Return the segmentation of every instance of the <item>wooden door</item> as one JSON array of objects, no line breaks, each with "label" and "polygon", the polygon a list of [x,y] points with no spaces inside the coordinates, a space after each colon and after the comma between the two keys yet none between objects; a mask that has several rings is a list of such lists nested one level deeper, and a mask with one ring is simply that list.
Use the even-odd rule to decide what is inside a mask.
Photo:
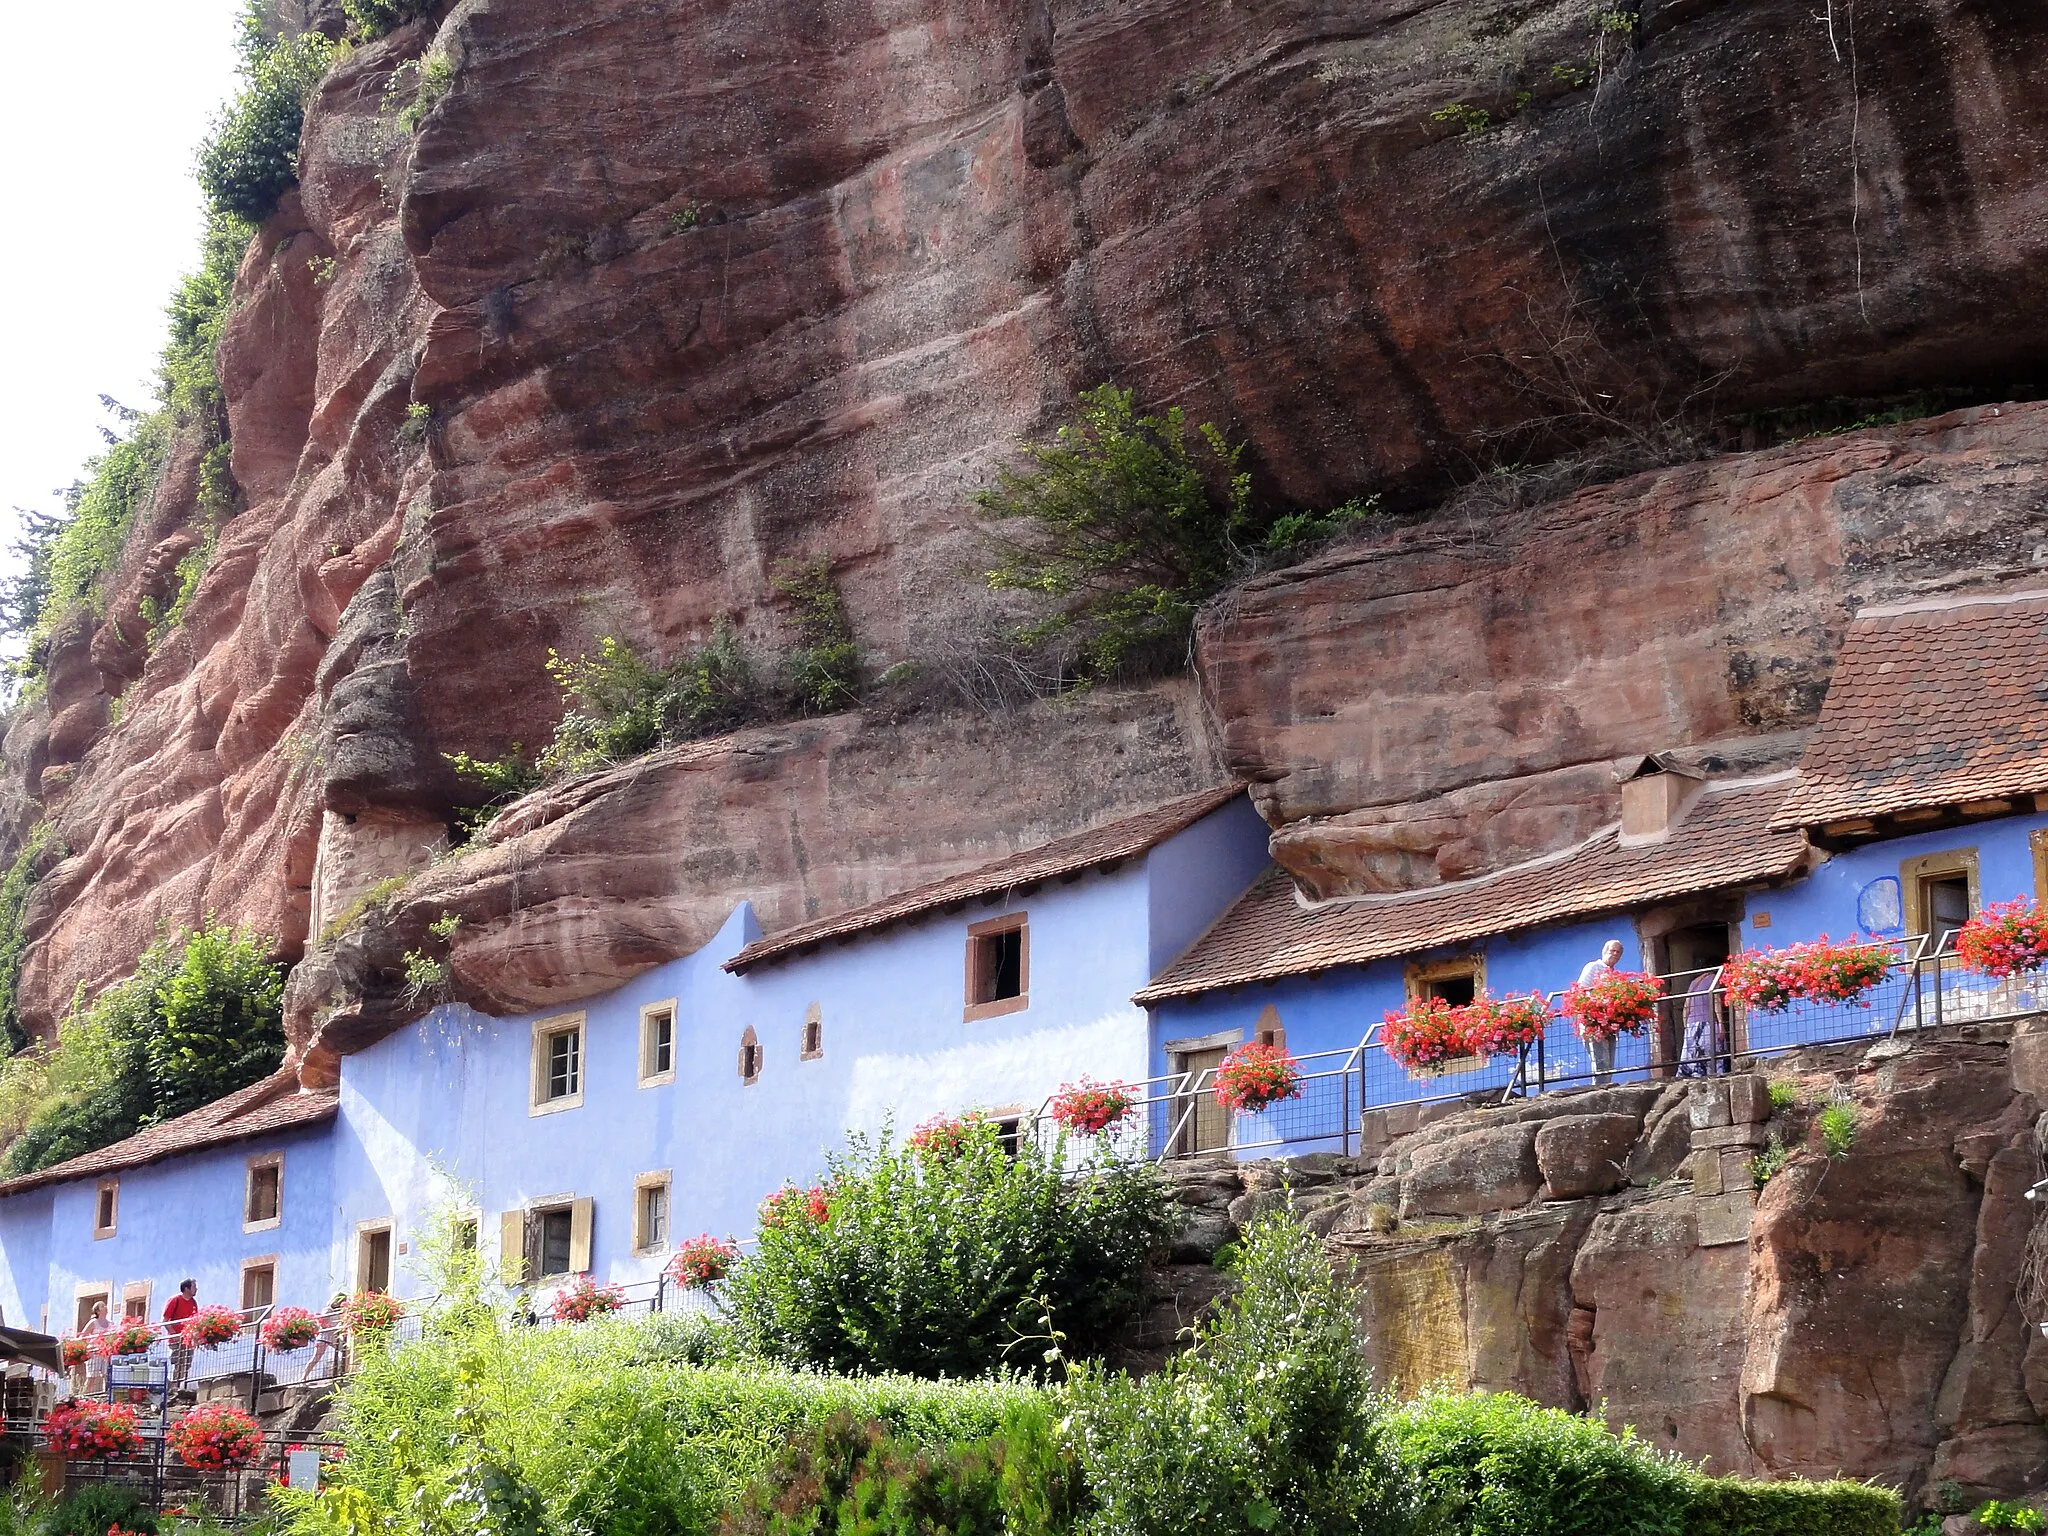
[{"label": "wooden door", "polygon": [[[1212,1078],[1197,1094],[1181,1094],[1176,1101],[1175,1123],[1180,1126],[1176,1148],[1183,1155],[1227,1148],[1230,1143],[1231,1117],[1215,1099]],[[1220,1064],[1228,1053],[1226,1047],[1177,1053],[1176,1070],[1185,1074],[1184,1082],[1191,1087]],[[1188,1106],[1192,1097],[1192,1113]]]}]

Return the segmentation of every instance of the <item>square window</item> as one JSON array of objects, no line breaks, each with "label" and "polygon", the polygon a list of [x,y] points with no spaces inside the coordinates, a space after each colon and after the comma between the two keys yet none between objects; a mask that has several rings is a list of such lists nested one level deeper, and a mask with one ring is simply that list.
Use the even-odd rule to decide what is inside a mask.
[{"label": "square window", "polygon": [[248,1165],[245,1192],[244,1230],[251,1231],[277,1226],[281,1219],[281,1184],[282,1164],[280,1155],[273,1154],[251,1159]]},{"label": "square window", "polygon": [[673,999],[645,1006],[641,1011],[639,1083],[642,1088],[674,1081],[674,1063],[676,1002]]},{"label": "square window", "polygon": [[1018,913],[971,925],[968,930],[966,1007],[964,1017],[969,1020],[993,1017],[1022,1010],[1028,1006],[1029,966],[1029,932],[1026,914]]},{"label": "square window", "polygon": [[634,1247],[636,1252],[647,1253],[661,1251],[669,1241],[671,1182],[668,1173],[642,1175],[636,1184]]},{"label": "square window", "polygon": [[579,1106],[582,1102],[583,1077],[584,1017],[581,1013],[538,1020],[533,1027],[531,1114],[547,1113]]},{"label": "square window", "polygon": [[1485,970],[1483,957],[1468,956],[1449,960],[1411,965],[1406,972],[1406,995],[1410,1004],[1434,998],[1458,1007],[1473,1003],[1485,988]]},{"label": "square window", "polygon": [[118,1179],[105,1179],[98,1184],[95,1198],[93,1235],[96,1240],[114,1236],[117,1229],[118,1205]]}]

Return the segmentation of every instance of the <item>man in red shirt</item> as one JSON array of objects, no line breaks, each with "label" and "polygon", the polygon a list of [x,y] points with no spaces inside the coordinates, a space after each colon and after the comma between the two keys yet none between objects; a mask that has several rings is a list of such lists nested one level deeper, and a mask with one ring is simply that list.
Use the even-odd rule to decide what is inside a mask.
[{"label": "man in red shirt", "polygon": [[162,1317],[169,1343],[173,1367],[172,1391],[182,1391],[188,1375],[194,1351],[184,1344],[182,1338],[182,1324],[200,1310],[196,1301],[196,1280],[188,1278],[181,1282],[178,1293],[165,1304]]}]

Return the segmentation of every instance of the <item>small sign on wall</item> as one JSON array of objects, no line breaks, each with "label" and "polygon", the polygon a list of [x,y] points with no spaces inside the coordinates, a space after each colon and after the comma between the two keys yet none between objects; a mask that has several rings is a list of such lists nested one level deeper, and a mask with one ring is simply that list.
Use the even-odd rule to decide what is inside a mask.
[{"label": "small sign on wall", "polygon": [[294,1448],[287,1453],[287,1485],[294,1489],[316,1490],[320,1485],[320,1451],[316,1448]]}]

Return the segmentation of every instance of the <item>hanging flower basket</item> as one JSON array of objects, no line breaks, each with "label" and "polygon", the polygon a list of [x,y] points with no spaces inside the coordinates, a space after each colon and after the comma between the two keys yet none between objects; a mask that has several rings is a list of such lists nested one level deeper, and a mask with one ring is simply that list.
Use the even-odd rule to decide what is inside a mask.
[{"label": "hanging flower basket", "polygon": [[1623,1034],[1639,1034],[1651,1023],[1666,989],[1662,979],[1641,972],[1617,971],[1593,983],[1568,986],[1562,1000],[1562,1010],[1582,1040],[1590,1042],[1612,1040]]},{"label": "hanging flower basket", "polygon": [[135,1409],[130,1405],[74,1400],[57,1405],[47,1416],[42,1429],[49,1448],[70,1460],[102,1460],[135,1454],[142,1448]]},{"label": "hanging flower basket", "polygon": [[342,1314],[344,1326],[352,1336],[388,1332],[404,1315],[403,1305],[395,1298],[383,1292],[367,1291],[357,1293],[343,1305]]},{"label": "hanging flower basket", "polygon": [[786,1185],[763,1202],[759,1214],[760,1224],[765,1228],[778,1228],[798,1222],[806,1222],[815,1226],[824,1226],[830,1213],[827,1192],[820,1185],[802,1189],[792,1185]]},{"label": "hanging flower basket", "polygon": [[680,1243],[666,1273],[671,1282],[684,1289],[704,1289],[726,1278],[737,1256],[737,1246],[729,1241],[704,1234]]},{"label": "hanging flower basket", "polygon": [[91,1357],[92,1353],[89,1341],[82,1337],[70,1336],[62,1339],[59,1346],[60,1358],[65,1369],[74,1369],[84,1366]]},{"label": "hanging flower basket", "polygon": [[1765,1013],[1781,1012],[1796,1000],[1868,1006],[1865,995],[1888,973],[1893,959],[1890,950],[1879,942],[1863,941],[1836,942],[1824,935],[1814,940],[1768,951],[1745,950],[1732,957],[1722,972],[1726,994],[1752,1010]]},{"label": "hanging flower basket", "polygon": [[1082,1135],[1097,1136],[1122,1122],[1138,1102],[1136,1092],[1124,1083],[1099,1084],[1084,1076],[1077,1084],[1065,1085],[1053,1096],[1050,1108],[1053,1119],[1068,1130]]},{"label": "hanging flower basket", "polygon": [[984,1116],[971,1112],[960,1116],[937,1116],[922,1123],[913,1131],[908,1141],[910,1147],[930,1158],[943,1161],[956,1157],[965,1151],[978,1127],[984,1123]]},{"label": "hanging flower basket", "polygon": [[261,1325],[260,1335],[265,1348],[274,1353],[287,1353],[309,1346],[317,1340],[321,1327],[320,1320],[304,1308],[287,1306],[275,1309]]},{"label": "hanging flower basket", "polygon": [[93,1354],[107,1360],[146,1354],[159,1336],[156,1329],[145,1323],[130,1323],[99,1335],[92,1343]]},{"label": "hanging flower basket", "polygon": [[1240,1046],[1224,1058],[1217,1071],[1213,1095],[1220,1106],[1231,1113],[1262,1113],[1273,1104],[1298,1098],[1302,1090],[1298,1063],[1280,1046],[1254,1041]]},{"label": "hanging flower basket", "polygon": [[621,1310],[625,1304],[625,1295],[618,1285],[597,1285],[588,1274],[577,1276],[568,1286],[556,1293],[551,1306],[551,1316],[558,1322],[579,1323]]},{"label": "hanging flower basket", "polygon": [[1986,906],[1963,926],[1956,936],[1956,952],[1966,969],[1998,979],[2038,970],[2048,963],[2048,917],[2036,901],[2021,898]]},{"label": "hanging flower basket", "polygon": [[1483,997],[1462,1012],[1459,1031],[1466,1054],[1487,1057],[1514,1056],[1543,1036],[1552,1018],[1548,1003],[1541,993],[1533,992],[1525,996],[1511,996],[1497,1000]]},{"label": "hanging flower basket", "polygon": [[225,1471],[242,1467],[255,1457],[261,1446],[261,1431],[255,1419],[240,1407],[228,1402],[212,1402],[193,1409],[174,1421],[166,1435],[166,1444],[186,1467],[200,1471]]},{"label": "hanging flower basket", "polygon": [[1411,1073],[1424,1071],[1471,1054],[1465,1041],[1466,1009],[1436,997],[1419,998],[1405,1010],[1384,1013],[1381,1037],[1390,1058]]},{"label": "hanging flower basket", "polygon": [[201,1309],[185,1322],[179,1332],[179,1342],[187,1349],[215,1349],[236,1339],[242,1331],[243,1321],[239,1313],[220,1305],[211,1305]]}]

